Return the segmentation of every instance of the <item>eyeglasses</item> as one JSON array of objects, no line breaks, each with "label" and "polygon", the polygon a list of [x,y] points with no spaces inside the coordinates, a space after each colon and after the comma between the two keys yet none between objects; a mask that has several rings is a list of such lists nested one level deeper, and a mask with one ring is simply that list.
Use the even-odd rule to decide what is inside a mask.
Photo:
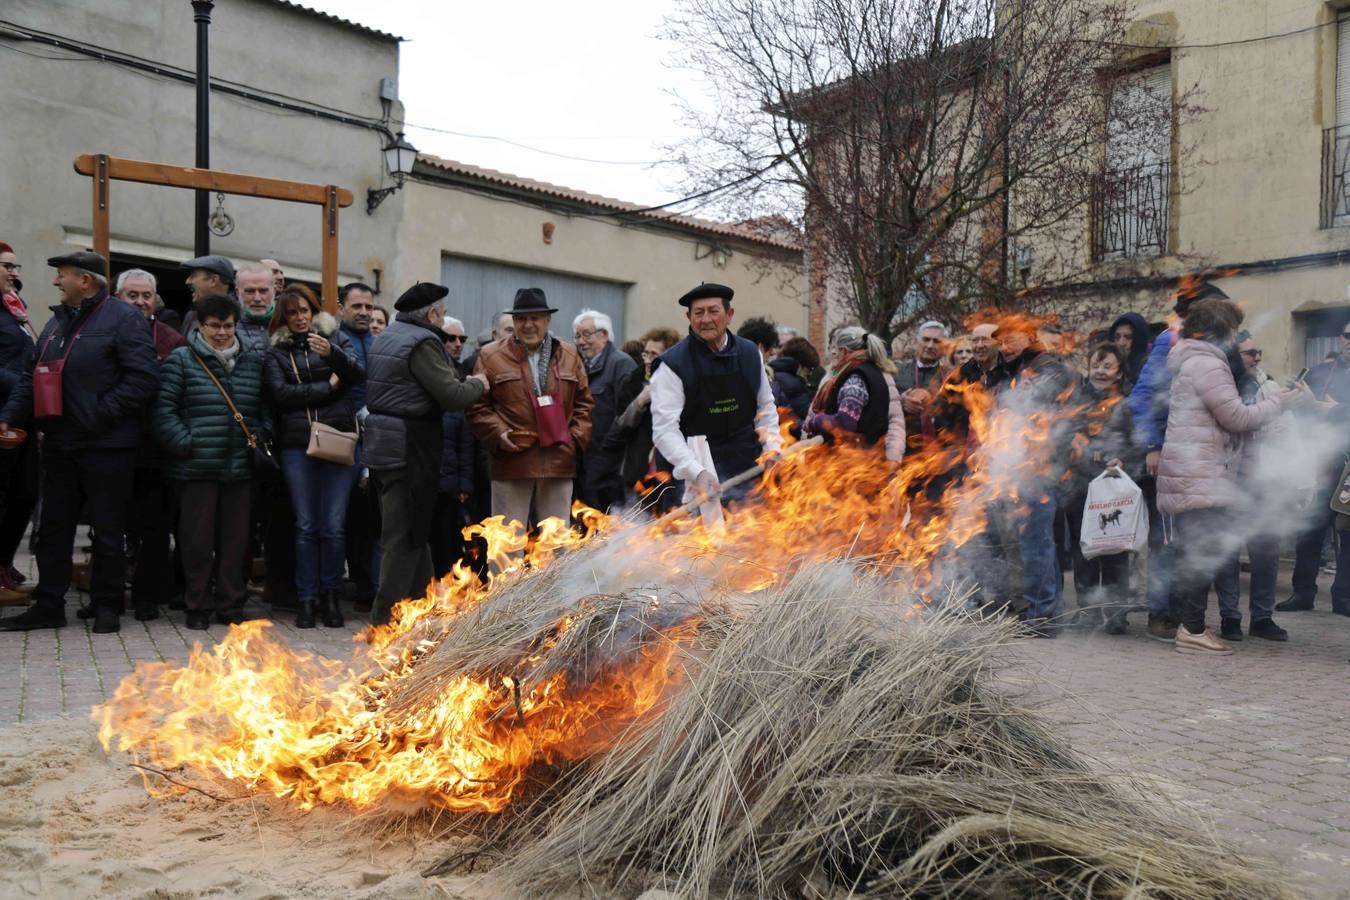
[{"label": "eyeglasses", "polygon": [[21,271],[22,267],[20,264],[8,262],[0,263],[1,266],[13,273],[17,273]]},{"label": "eyeglasses", "polygon": [[1246,350],[1240,351],[1242,355],[1255,359],[1262,359],[1262,351],[1259,349],[1253,349],[1251,350]]},{"label": "eyeglasses", "polygon": [[467,340],[467,336],[461,335],[447,335],[446,339],[448,343],[449,342],[463,343]]},{"label": "eyeglasses", "polygon": [[236,323],[232,322],[202,322],[199,327],[205,330],[219,332],[232,332],[236,330]]},{"label": "eyeglasses", "polygon": [[574,333],[574,339],[579,341],[582,340],[588,340],[599,332],[599,328],[586,331],[579,331]]}]

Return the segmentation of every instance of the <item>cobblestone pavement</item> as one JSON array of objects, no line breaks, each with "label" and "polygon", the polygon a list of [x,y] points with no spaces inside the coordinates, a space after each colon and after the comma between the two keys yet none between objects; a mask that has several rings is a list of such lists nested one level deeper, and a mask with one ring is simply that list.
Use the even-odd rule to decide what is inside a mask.
[{"label": "cobblestone pavement", "polygon": [[[1044,714],[1065,726],[1075,746],[1106,766],[1145,775],[1166,797],[1193,806],[1212,820],[1219,835],[1241,850],[1275,859],[1301,878],[1300,894],[1350,898],[1350,708],[1346,698],[1350,669],[1350,620],[1324,610],[1277,616],[1291,634],[1287,645],[1247,638],[1232,656],[1213,659],[1184,656],[1145,635],[1143,614],[1133,614],[1129,636],[1075,635],[1056,641],[1028,640],[1015,651],[1022,664],[1013,675]],[[185,660],[194,641],[220,637],[225,629],[215,625],[207,634],[187,631],[177,611],[152,623],[138,623],[125,616],[119,635],[94,635],[78,619],[62,630],[0,635],[0,657],[9,676],[0,680],[0,726],[64,716],[85,718],[141,660]],[[283,620],[276,625],[292,642],[329,656],[346,656],[359,622],[341,630],[297,630]]]}]

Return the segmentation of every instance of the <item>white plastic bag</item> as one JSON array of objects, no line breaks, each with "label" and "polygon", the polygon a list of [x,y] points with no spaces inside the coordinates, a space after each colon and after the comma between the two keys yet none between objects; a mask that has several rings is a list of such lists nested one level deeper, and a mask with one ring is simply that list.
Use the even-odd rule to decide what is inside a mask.
[{"label": "white plastic bag", "polygon": [[1147,544],[1149,525],[1147,511],[1140,488],[1123,472],[1116,470],[1106,470],[1089,484],[1083,515],[1080,540],[1081,552],[1086,559],[1140,550]]}]

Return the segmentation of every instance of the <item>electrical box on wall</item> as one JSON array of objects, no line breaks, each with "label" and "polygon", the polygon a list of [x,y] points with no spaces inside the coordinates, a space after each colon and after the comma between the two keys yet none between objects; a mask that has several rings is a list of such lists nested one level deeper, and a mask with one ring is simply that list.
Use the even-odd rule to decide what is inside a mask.
[{"label": "electrical box on wall", "polygon": [[381,78],[379,88],[379,98],[384,101],[392,102],[398,99],[397,78]]}]

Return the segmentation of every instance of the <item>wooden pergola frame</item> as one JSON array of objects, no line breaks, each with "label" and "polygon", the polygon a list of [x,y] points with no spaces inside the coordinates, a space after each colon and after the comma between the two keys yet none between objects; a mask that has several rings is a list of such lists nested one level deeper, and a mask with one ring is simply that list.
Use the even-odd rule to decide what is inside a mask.
[{"label": "wooden pergola frame", "polygon": [[322,300],[326,311],[337,312],[337,302],[339,209],[353,204],[353,192],[333,185],[323,185],[163,164],[109,156],[105,154],[84,154],[74,161],[75,172],[92,178],[93,242],[95,251],[110,260],[110,181],[120,180],[187,189],[200,190],[318,205],[322,207]]}]

